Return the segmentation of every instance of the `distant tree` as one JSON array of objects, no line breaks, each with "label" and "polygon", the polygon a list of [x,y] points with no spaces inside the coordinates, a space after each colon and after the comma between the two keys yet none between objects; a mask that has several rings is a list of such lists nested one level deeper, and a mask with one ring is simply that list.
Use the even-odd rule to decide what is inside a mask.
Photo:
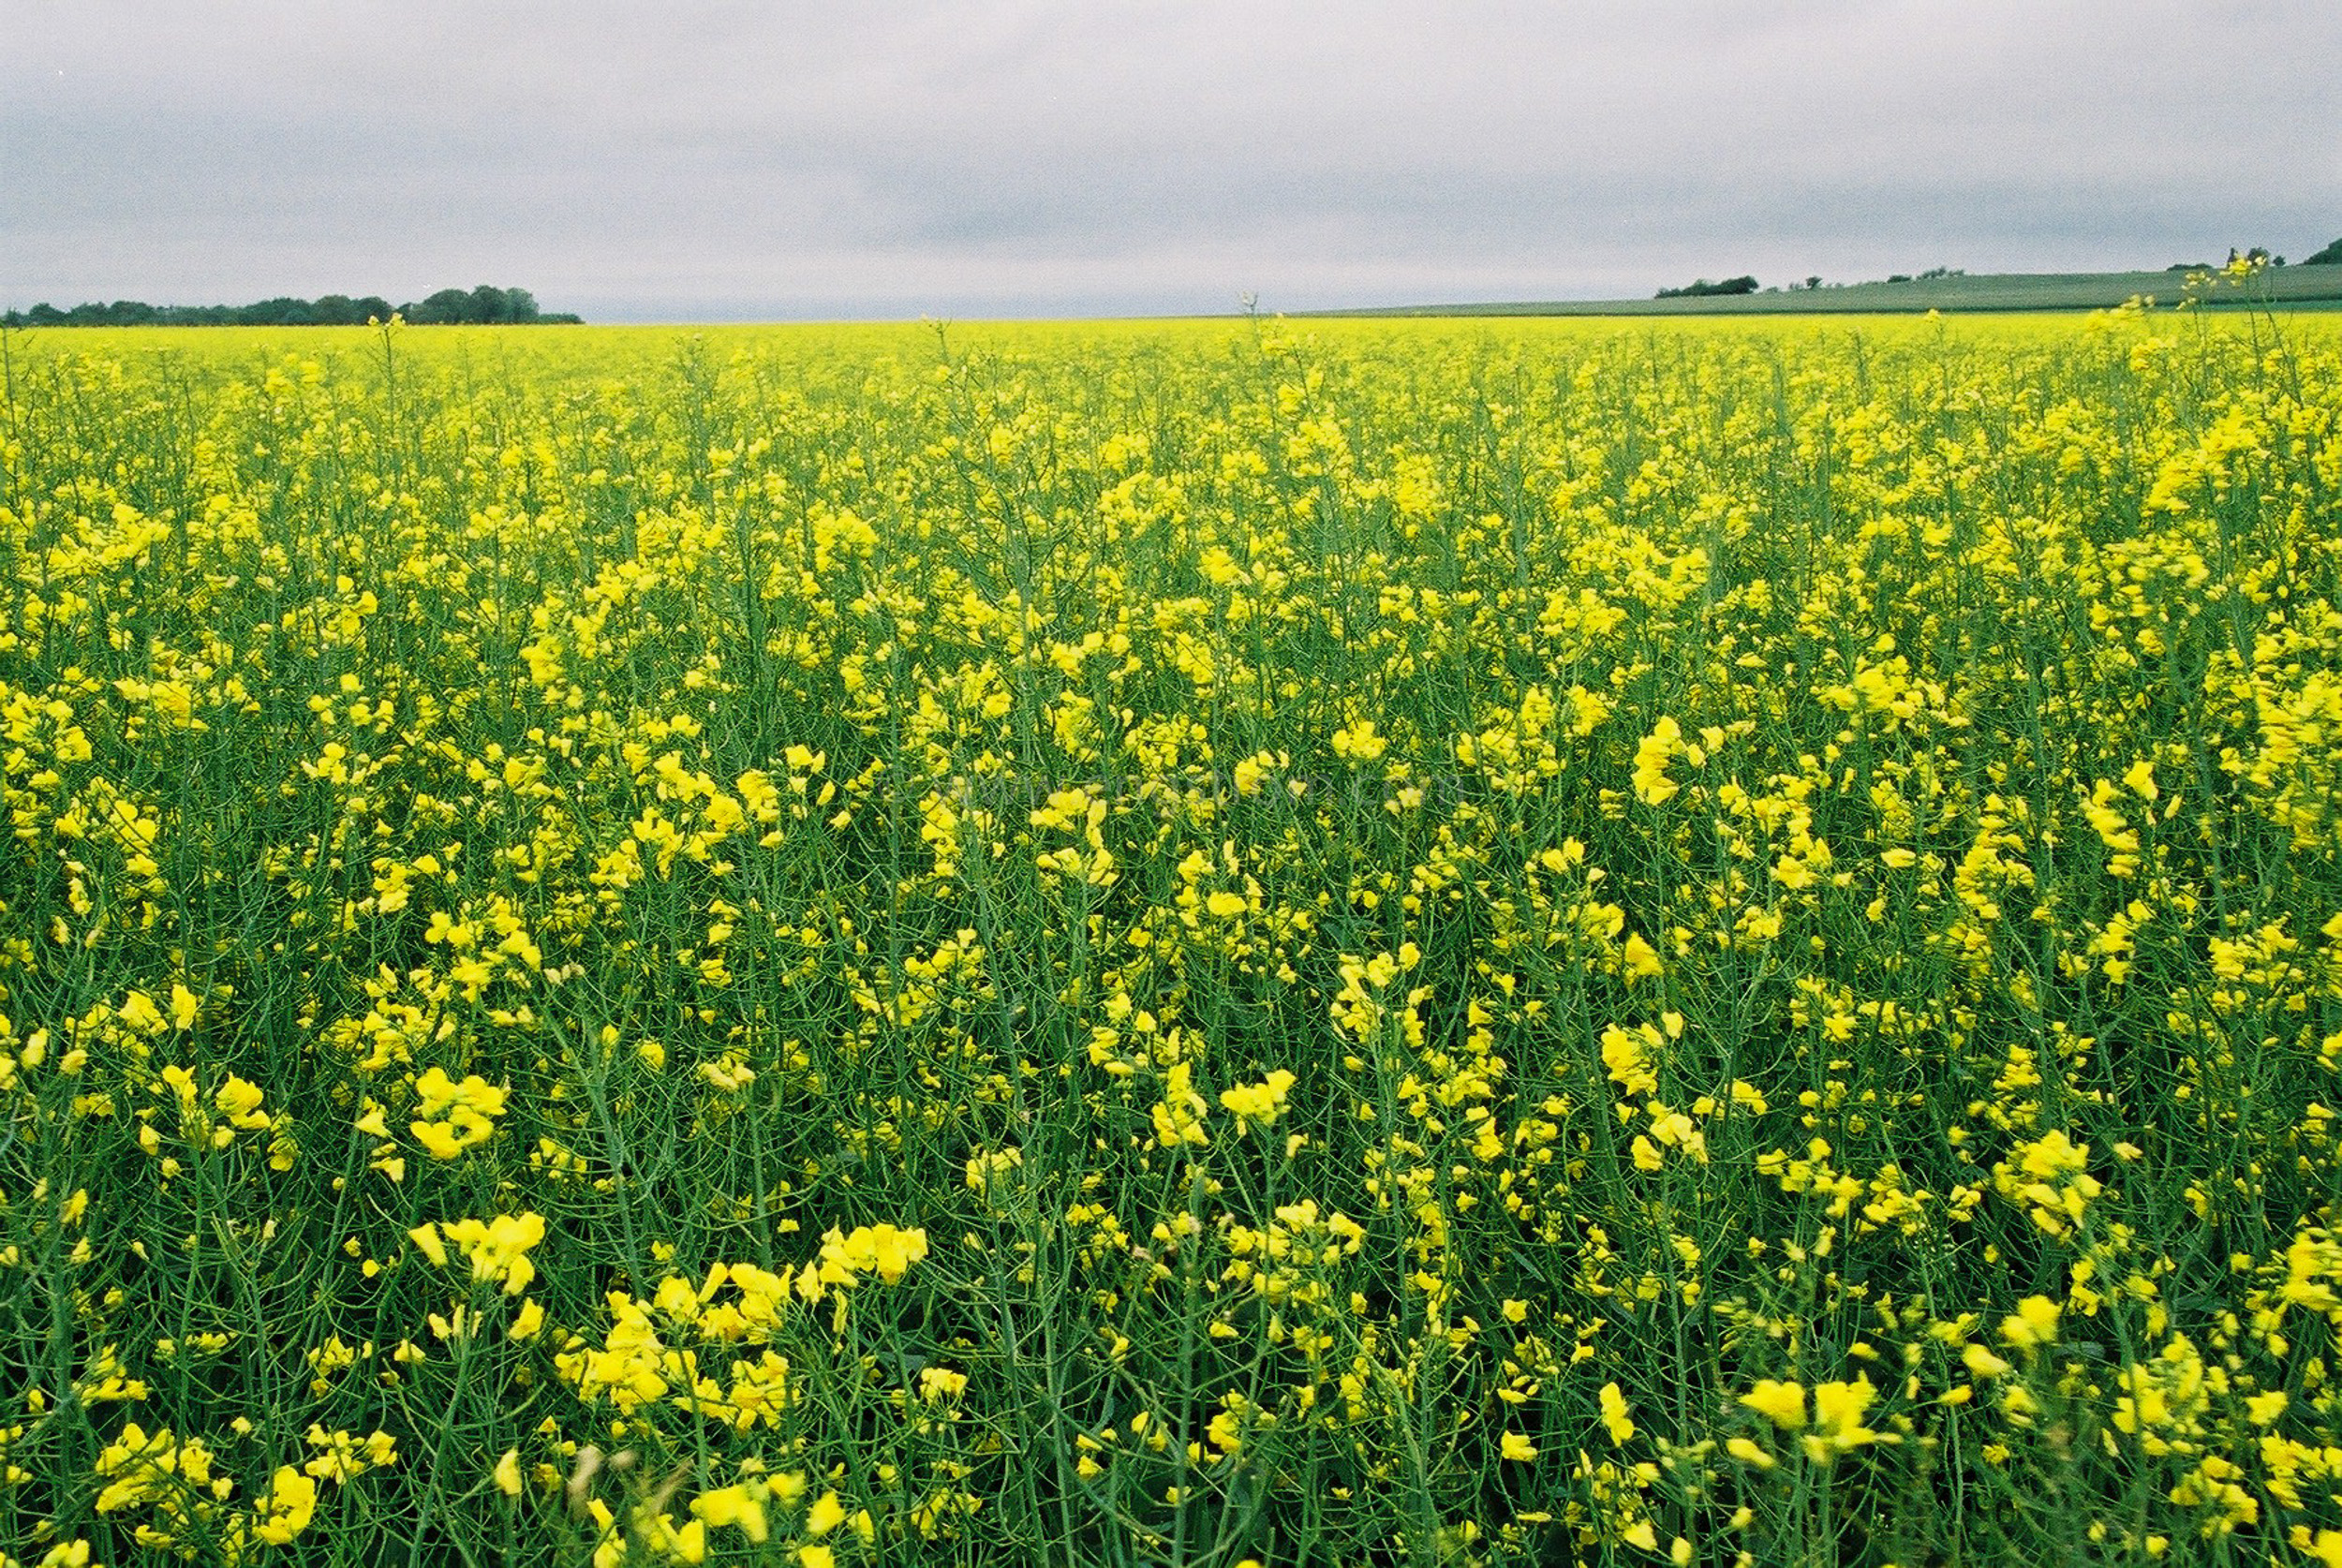
[{"label": "distant tree", "polygon": [[435,292],[422,301],[401,306],[400,314],[410,323],[420,325],[462,323],[467,318],[473,299],[469,291],[458,288],[446,288]]},{"label": "distant tree", "polygon": [[1691,285],[1677,288],[1661,288],[1655,297],[1663,299],[1671,298],[1730,296],[1756,293],[1758,288],[1757,279],[1751,275],[1742,275],[1716,282],[1702,278]]},{"label": "distant tree", "polygon": [[403,306],[401,312],[409,322],[417,324],[491,324],[533,321],[541,317],[533,295],[525,289],[509,289],[484,284],[468,290],[452,288],[437,291],[421,302]]},{"label": "distant tree", "polygon": [[1808,275],[1805,281],[1805,288],[1810,290],[1818,289],[1821,286],[1822,280],[1820,275]]},{"label": "distant tree", "polygon": [[2306,259],[2301,265],[2342,265],[2342,238],[2338,238]]},{"label": "distant tree", "polygon": [[308,301],[288,296],[280,296],[256,303],[237,312],[238,325],[319,325],[320,318]]},{"label": "distant tree", "polygon": [[472,290],[466,318],[469,322],[477,324],[509,323],[512,318],[512,301],[505,289],[482,283]]}]

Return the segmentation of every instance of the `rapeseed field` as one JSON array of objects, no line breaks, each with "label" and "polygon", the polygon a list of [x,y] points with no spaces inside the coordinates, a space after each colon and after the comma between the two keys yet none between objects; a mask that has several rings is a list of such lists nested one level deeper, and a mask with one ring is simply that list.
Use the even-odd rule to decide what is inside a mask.
[{"label": "rapeseed field", "polygon": [[2342,1562],[2342,333],[2316,321],[2131,311],[2031,320],[645,330],[422,329],[9,333],[0,552],[0,1557],[8,1563],[1257,1564]]}]

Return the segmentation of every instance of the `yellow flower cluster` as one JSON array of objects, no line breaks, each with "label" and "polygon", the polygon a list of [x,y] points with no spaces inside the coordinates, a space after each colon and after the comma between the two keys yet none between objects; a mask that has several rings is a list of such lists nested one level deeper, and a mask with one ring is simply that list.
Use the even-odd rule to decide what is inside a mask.
[{"label": "yellow flower cluster", "polygon": [[508,1091],[492,1087],[473,1073],[459,1083],[451,1081],[443,1070],[435,1066],[414,1080],[418,1118],[410,1123],[409,1132],[435,1159],[452,1160],[467,1149],[486,1142],[496,1130],[494,1118],[503,1114]]},{"label": "yellow flower cluster", "polygon": [[507,1294],[519,1295],[536,1277],[536,1269],[526,1253],[545,1238],[544,1219],[532,1212],[518,1216],[500,1215],[487,1221],[470,1219],[446,1222],[427,1222],[408,1232],[416,1248],[437,1266],[448,1266],[447,1243],[459,1247],[470,1266],[472,1280],[498,1285]]}]

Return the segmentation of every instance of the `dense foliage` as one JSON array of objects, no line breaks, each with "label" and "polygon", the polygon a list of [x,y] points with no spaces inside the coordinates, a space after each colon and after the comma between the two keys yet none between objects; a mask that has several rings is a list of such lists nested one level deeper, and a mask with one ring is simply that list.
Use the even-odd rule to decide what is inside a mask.
[{"label": "dense foliage", "polygon": [[543,314],[529,290],[482,285],[472,289],[442,288],[419,302],[394,307],[379,296],[325,295],[314,300],[280,296],[245,305],[156,305],[138,301],[91,302],[62,309],[43,302],[25,311],[7,311],[0,319],[7,326],[216,326],[360,325],[387,320],[395,313],[414,324],[575,324],[581,319],[573,314]]},{"label": "dense foliage", "polygon": [[0,552],[0,1545],[20,1561],[1019,1563],[2342,1561],[2336,1067],[2342,1060],[2342,346],[2320,324],[2127,313],[2020,322],[1096,328],[64,334],[10,344]]},{"label": "dense foliage", "polygon": [[1756,293],[1759,284],[1754,275],[1743,274],[1719,281],[1701,278],[1687,286],[1658,290],[1655,297],[1660,299],[1728,296]]}]

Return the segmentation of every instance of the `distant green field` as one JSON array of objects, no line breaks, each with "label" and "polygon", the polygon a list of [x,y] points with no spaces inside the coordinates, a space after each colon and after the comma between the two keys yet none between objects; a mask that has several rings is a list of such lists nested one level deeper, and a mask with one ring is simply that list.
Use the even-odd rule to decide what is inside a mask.
[{"label": "distant green field", "polygon": [[[1309,314],[1360,316],[1683,316],[1831,313],[1983,312],[2108,308],[2135,297],[2151,296],[2157,304],[2175,304],[2188,294],[2185,272],[2141,272],[1960,275],[1897,283],[1871,283],[1742,295],[1656,299],[1412,305]],[[2272,268],[2244,287],[2225,284],[2202,292],[2207,304],[2230,307],[2257,303],[2322,306],[2342,303],[2342,264]]]}]

